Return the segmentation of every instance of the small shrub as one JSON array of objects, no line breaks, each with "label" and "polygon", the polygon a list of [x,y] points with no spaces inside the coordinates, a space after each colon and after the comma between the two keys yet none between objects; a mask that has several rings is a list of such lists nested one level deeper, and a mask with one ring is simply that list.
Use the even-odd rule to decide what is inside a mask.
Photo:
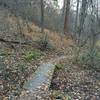
[{"label": "small shrub", "polygon": [[52,97],[54,97],[54,100],[56,99],[59,100],[71,100],[71,97],[67,94],[60,91],[58,91],[54,90],[52,94]]},{"label": "small shrub", "polygon": [[7,52],[1,52],[0,50],[0,58],[2,58],[9,55],[11,54]]},{"label": "small shrub", "polygon": [[[81,65],[85,65],[92,66],[94,67],[95,65],[95,69],[96,68],[100,67],[99,64],[100,66],[100,52],[98,52],[95,48],[94,50],[85,52],[80,54],[79,59]],[[92,62],[92,58],[93,60],[94,62]],[[94,65],[92,64],[94,63]]]},{"label": "small shrub", "polygon": [[61,70],[59,69],[63,69],[64,65],[62,64],[57,64],[55,65],[56,69]]},{"label": "small shrub", "polygon": [[28,70],[28,66],[24,63],[20,63],[19,66],[19,70],[23,73],[24,73]]},{"label": "small shrub", "polygon": [[47,36],[43,37],[41,37],[36,41],[38,45],[38,47],[41,51],[50,50],[54,50],[55,48],[55,47],[51,41],[50,42],[48,38],[47,37]]},{"label": "small shrub", "polygon": [[36,60],[40,58],[42,54],[38,51],[34,51],[26,53],[24,57],[25,59],[25,60],[29,61],[33,59]]}]

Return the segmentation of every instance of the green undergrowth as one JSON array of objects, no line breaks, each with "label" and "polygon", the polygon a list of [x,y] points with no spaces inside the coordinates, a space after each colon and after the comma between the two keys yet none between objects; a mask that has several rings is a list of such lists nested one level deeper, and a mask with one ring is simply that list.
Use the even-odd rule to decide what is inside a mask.
[{"label": "green undergrowth", "polygon": [[19,68],[19,70],[21,73],[25,73],[28,69],[28,67],[26,63],[21,62],[21,63],[18,64]]},{"label": "green undergrowth", "polygon": [[58,71],[59,70],[64,68],[64,64],[59,63],[55,65],[55,67]]},{"label": "green undergrowth", "polygon": [[80,53],[79,57],[79,61],[82,66],[86,66],[89,67],[90,66],[94,68],[100,68],[100,51],[99,51],[95,49],[91,51],[88,50],[82,53]]},{"label": "green undergrowth", "polygon": [[37,60],[41,58],[42,55],[43,57],[43,53],[41,51],[35,50],[34,51],[30,51],[25,53],[24,58],[26,61]]},{"label": "green undergrowth", "polygon": [[0,57],[3,57],[11,55],[11,53],[3,51],[0,51]]},{"label": "green undergrowth", "polygon": [[67,93],[58,91],[53,91],[53,93],[52,94],[55,100],[71,100],[71,98]]}]

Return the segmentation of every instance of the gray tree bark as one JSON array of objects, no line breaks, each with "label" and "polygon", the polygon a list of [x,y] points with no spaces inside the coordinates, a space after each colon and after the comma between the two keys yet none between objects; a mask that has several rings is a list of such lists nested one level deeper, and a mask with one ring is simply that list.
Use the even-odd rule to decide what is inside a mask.
[{"label": "gray tree bark", "polygon": [[85,20],[85,18],[87,14],[87,0],[82,0],[82,4],[81,9],[79,21],[78,34],[79,35],[78,37],[79,39],[82,33]]},{"label": "gray tree bark", "polygon": [[75,25],[75,34],[77,31],[77,27],[78,21],[79,9],[79,0],[77,0],[77,3],[76,12]]},{"label": "gray tree bark", "polygon": [[44,33],[44,0],[41,0],[41,33]]}]

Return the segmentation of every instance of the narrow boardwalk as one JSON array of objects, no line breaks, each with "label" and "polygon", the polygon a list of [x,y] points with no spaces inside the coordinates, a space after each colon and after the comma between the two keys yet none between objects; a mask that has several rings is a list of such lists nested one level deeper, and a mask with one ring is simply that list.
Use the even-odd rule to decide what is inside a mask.
[{"label": "narrow boardwalk", "polygon": [[41,86],[44,84],[48,85],[46,84],[50,85],[49,84],[50,81],[55,67],[54,66],[52,63],[43,63],[40,67],[36,72],[36,73],[33,74],[29,80],[25,83],[24,88],[25,89],[30,91],[31,90],[36,90]]},{"label": "narrow boardwalk", "polygon": [[45,84],[49,86],[50,84],[53,73],[54,72],[55,64],[59,62],[60,60],[66,58],[63,56],[58,58],[52,59],[50,59],[52,60],[46,63],[41,64],[39,68],[37,70],[30,78],[24,85],[24,89],[29,90],[29,91],[36,90],[45,83]]},{"label": "narrow boardwalk", "polygon": [[50,85],[53,73],[55,68],[55,64],[59,62],[59,61],[64,59],[67,57],[63,56],[62,57],[58,57],[54,59],[52,59],[46,63],[41,64],[39,68],[37,70],[29,79],[24,85],[24,87],[23,87],[26,91],[27,93],[28,91],[28,95],[26,95],[26,94],[21,96],[19,100],[40,100],[36,98],[35,97],[36,92],[39,94],[40,93],[44,91],[44,92],[49,89],[49,85]]}]

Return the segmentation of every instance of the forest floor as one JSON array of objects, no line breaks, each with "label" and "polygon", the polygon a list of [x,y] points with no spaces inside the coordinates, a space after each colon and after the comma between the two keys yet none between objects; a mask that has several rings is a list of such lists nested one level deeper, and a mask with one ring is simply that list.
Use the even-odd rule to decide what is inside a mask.
[{"label": "forest floor", "polygon": [[100,100],[100,71],[96,71],[92,69],[81,68],[83,67],[72,63],[72,56],[68,55],[65,56],[69,56],[65,59],[61,60],[56,66],[49,89],[47,89],[47,84],[44,84],[41,88],[37,88],[39,89],[35,91],[23,91],[21,95],[21,99],[18,100],[22,100],[53,100]]},{"label": "forest floor", "polygon": [[[41,55],[38,59],[34,59],[30,60],[26,59],[26,56],[27,52],[33,52],[34,50],[34,48],[29,46],[23,47],[23,49],[19,50],[16,51],[10,48],[8,50],[8,47],[4,49],[4,47],[1,51],[0,58],[1,61],[0,66],[1,69],[0,74],[0,87],[1,91],[0,95],[2,96],[1,100],[8,100],[14,96],[16,97],[20,96],[24,99],[19,99],[22,100],[58,100],[57,97],[60,100],[100,100],[100,72],[90,69],[85,69],[78,65],[73,64],[73,56],[70,55],[70,53],[66,55],[64,55],[68,57],[64,60],[61,60],[57,65],[59,66],[57,67],[56,67],[53,75],[51,85],[49,91],[48,88],[47,90],[45,85],[36,91],[33,92],[29,91],[23,91],[23,88],[22,88],[25,81],[27,81],[28,77],[30,77],[30,75],[36,71],[40,64],[41,63],[48,61],[52,58],[55,58],[58,54],[58,56],[62,54],[62,51],[61,54],[57,51],[53,52],[42,52],[38,50],[35,50],[40,53],[41,53]],[[71,51],[70,48],[65,50]],[[60,66],[61,68],[58,67]]]},{"label": "forest floor", "polygon": [[[53,45],[55,46],[55,50],[45,51],[41,51],[34,43],[30,45],[23,45],[11,43],[0,41],[0,100],[15,100],[13,99],[19,97],[26,97],[26,100],[100,100],[100,72],[92,69],[87,69],[77,64],[73,64],[74,48],[73,50],[74,45],[72,40],[67,38],[65,36],[58,33],[49,31],[50,30],[45,29],[45,33],[47,33],[49,42],[54,44]],[[22,23],[23,21],[20,17],[21,26],[22,24],[22,29],[24,34],[18,34],[16,23],[17,18],[10,13],[6,8],[6,10],[2,7],[0,7],[0,24],[1,22],[0,26],[0,38],[2,38],[8,41],[19,41],[21,38],[21,42],[26,42],[31,43],[29,42],[35,41],[35,43],[42,37],[43,39],[44,34],[41,34],[40,30],[41,29],[34,24],[35,23],[30,23],[31,31],[32,32],[28,32],[26,25],[27,24],[23,25]],[[40,89],[34,92],[28,91],[23,91],[23,86],[24,84],[28,79],[37,69],[41,63],[49,61],[52,58],[54,58],[58,56],[62,56],[62,55],[66,56],[66,60],[62,60],[54,67],[56,67],[53,75],[51,84],[50,89],[46,89],[46,86],[44,86]],[[21,100],[25,100],[25,98],[24,99]]]},{"label": "forest floor", "polygon": [[10,96],[15,96],[15,97],[20,95],[21,92],[25,81],[27,81],[28,77],[30,77],[37,69],[40,65],[41,63],[45,62],[51,58],[54,58],[55,56],[52,51],[50,54],[49,52],[43,52],[35,48],[32,47],[34,46],[22,46],[21,45],[21,49],[18,48],[20,48],[17,44],[16,49],[16,50],[11,48],[11,46],[9,49],[9,45],[4,43],[2,44],[1,42],[0,47],[1,47],[0,52],[0,100],[9,100]]},{"label": "forest floor", "polygon": [[98,72],[92,69],[85,69],[78,65],[72,64],[70,60],[69,62],[68,59],[66,64],[65,62],[64,68],[60,69],[55,69],[55,70],[51,84],[51,87],[52,89],[57,91],[58,90],[62,91],[68,94],[71,98],[71,100],[100,100],[100,71]]}]

